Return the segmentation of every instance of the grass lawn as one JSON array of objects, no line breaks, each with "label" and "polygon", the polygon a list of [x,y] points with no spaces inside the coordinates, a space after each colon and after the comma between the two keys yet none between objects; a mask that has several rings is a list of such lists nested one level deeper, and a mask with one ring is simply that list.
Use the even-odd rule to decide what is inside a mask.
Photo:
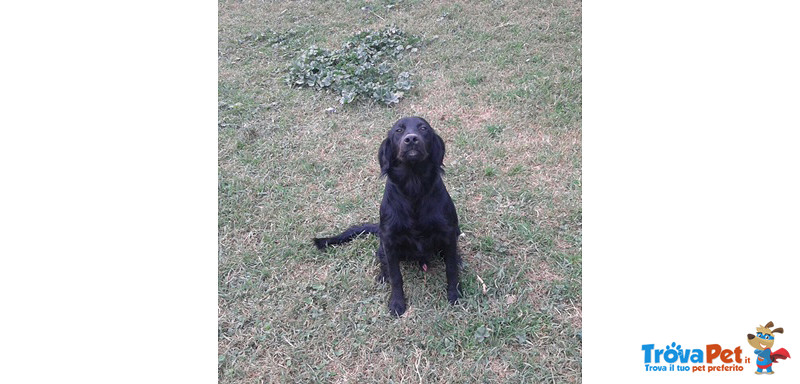
[{"label": "grass lawn", "polygon": [[[354,1],[235,1],[219,3],[219,157],[218,374],[223,383],[294,382],[581,382],[581,246],[581,3],[577,1],[486,1],[358,0]],[[402,265],[409,310],[400,320],[388,314],[389,286],[376,284],[375,238],[365,237],[321,254],[311,243],[312,236],[336,234],[353,224],[376,221],[383,188],[376,157],[379,145],[394,121],[409,114],[425,117],[447,143],[444,180],[458,210],[463,235],[459,243],[464,262],[462,277],[464,297],[456,307],[447,303],[443,263],[434,263],[425,275],[413,264]],[[336,94],[286,86],[287,67],[311,44],[333,50],[359,31],[393,25],[422,39],[397,65],[410,73],[414,87],[392,106],[365,99],[342,106]]]}]

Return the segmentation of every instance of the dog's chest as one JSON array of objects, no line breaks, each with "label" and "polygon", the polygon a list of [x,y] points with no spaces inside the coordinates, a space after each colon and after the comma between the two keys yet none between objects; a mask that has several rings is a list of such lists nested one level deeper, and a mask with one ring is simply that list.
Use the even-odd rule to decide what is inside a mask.
[{"label": "dog's chest", "polygon": [[381,215],[382,231],[397,239],[402,243],[407,242],[429,245],[436,243],[438,238],[442,237],[447,229],[447,224],[441,213],[440,199],[433,195],[429,195],[415,200],[402,198],[401,195],[387,192],[384,198],[384,202],[381,207]]},{"label": "dog's chest", "polygon": [[416,212],[405,215],[402,221],[402,225],[397,225],[396,230],[397,234],[406,236],[416,242],[421,242],[426,243],[441,235],[443,233],[443,229],[441,225],[437,225],[434,216],[430,215],[430,212]]}]

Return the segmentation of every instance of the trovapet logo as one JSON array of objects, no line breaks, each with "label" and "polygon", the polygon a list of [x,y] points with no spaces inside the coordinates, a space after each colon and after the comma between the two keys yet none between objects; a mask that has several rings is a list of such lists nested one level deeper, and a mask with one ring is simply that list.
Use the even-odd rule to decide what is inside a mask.
[{"label": "trovapet logo", "polygon": [[[723,348],[718,344],[709,344],[701,349],[684,349],[674,342],[663,349],[656,349],[654,344],[643,344],[645,371],[669,371],[702,372],[725,371],[743,371],[744,367],[740,364],[749,362],[749,358],[741,356],[742,352],[741,348],[727,349]],[[704,363],[709,365],[689,365],[689,363]]]},{"label": "trovapet logo", "polygon": [[790,358],[789,352],[783,348],[772,351],[775,340],[774,333],[783,333],[783,328],[773,328],[773,322],[769,322],[764,326],[756,327],[757,334],[747,334],[748,344],[754,348],[755,357],[748,356],[740,346],[723,346],[719,344],[707,344],[699,348],[691,347],[687,348],[675,342],[667,345],[663,348],[657,348],[655,344],[644,344],[641,348],[644,356],[644,369],[648,372],[685,372],[692,373],[703,372],[707,373],[718,372],[745,372],[745,366],[754,364],[756,369],[755,374],[773,374],[772,366],[781,359]]}]

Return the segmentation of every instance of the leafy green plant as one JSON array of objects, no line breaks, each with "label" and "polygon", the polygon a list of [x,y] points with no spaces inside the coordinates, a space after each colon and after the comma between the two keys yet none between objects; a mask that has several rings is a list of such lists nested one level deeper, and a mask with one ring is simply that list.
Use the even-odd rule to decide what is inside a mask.
[{"label": "leafy green plant", "polygon": [[339,50],[330,51],[313,45],[305,51],[289,67],[286,82],[291,86],[308,87],[320,90],[329,89],[337,93],[341,104],[348,104],[365,97],[387,104],[397,103],[412,86],[409,72],[396,73],[396,66],[403,55],[418,50],[413,45],[419,41],[418,37],[407,35],[396,27],[388,27],[380,31],[364,31],[347,40]]},{"label": "leafy green plant", "polygon": [[474,336],[475,340],[479,341],[477,342],[482,342],[490,337],[490,331],[492,331],[485,326],[481,326],[475,331]]},{"label": "leafy green plant", "polygon": [[270,29],[266,29],[268,30],[252,32],[244,36],[244,38],[239,41],[240,44],[251,43],[249,44],[263,43],[269,45],[283,45],[290,40],[296,38],[299,34],[296,30],[292,29],[282,32],[277,32]]}]

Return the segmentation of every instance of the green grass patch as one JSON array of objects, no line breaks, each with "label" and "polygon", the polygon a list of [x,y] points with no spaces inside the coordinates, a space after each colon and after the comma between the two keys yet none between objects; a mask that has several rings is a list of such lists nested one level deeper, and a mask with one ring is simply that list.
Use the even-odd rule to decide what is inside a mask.
[{"label": "green grass patch", "polygon": [[496,138],[502,133],[505,128],[505,126],[500,124],[489,124],[491,125],[486,125],[485,128],[487,132],[491,138]]}]

